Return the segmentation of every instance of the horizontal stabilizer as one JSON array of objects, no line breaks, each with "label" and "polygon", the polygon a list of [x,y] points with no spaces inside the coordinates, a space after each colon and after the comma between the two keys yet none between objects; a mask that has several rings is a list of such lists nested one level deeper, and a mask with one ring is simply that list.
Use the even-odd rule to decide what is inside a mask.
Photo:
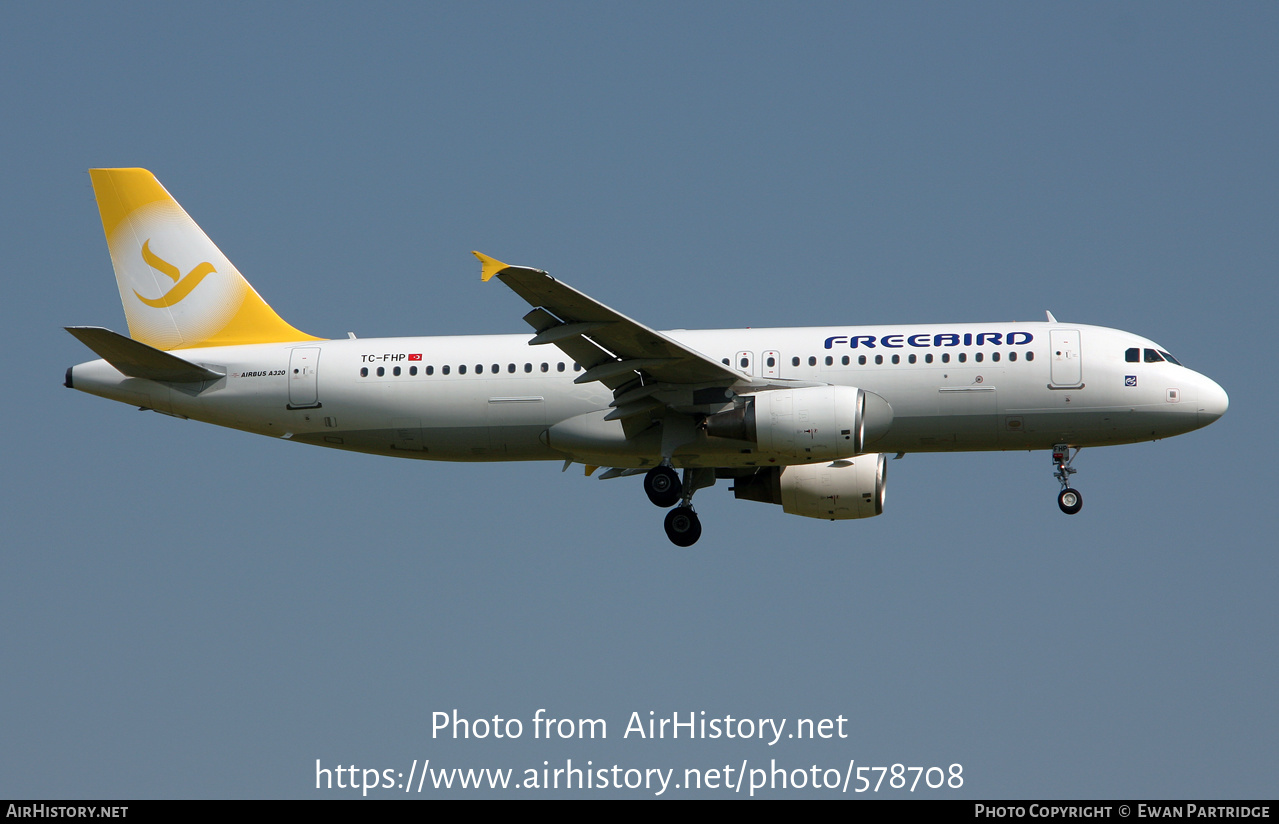
[{"label": "horizontal stabilizer", "polygon": [[101,327],[66,327],[67,331],[126,376],[170,383],[189,383],[216,380],[225,376],[148,345]]}]

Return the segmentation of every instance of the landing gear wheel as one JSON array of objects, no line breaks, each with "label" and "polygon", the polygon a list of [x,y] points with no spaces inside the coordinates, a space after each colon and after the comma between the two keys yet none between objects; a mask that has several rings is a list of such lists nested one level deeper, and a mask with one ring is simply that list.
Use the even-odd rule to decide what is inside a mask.
[{"label": "landing gear wheel", "polygon": [[700,537],[702,529],[699,518],[692,508],[687,506],[680,506],[668,512],[664,522],[664,528],[669,539],[676,545],[682,547],[688,547],[694,544]]},{"label": "landing gear wheel", "polygon": [[1060,509],[1066,514],[1072,515],[1078,513],[1082,508],[1082,495],[1076,490],[1072,488],[1064,488],[1058,496],[1058,504]]},{"label": "landing gear wheel", "polygon": [[670,466],[662,465],[654,468],[645,475],[644,482],[644,489],[651,502],[657,506],[664,508],[670,507],[679,502],[682,496],[682,485],[676,471]]}]

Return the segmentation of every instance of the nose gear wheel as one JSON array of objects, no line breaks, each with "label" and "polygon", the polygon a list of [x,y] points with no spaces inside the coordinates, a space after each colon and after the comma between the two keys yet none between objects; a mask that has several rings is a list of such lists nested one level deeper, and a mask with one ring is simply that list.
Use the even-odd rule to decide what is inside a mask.
[{"label": "nose gear wheel", "polygon": [[1069,515],[1077,514],[1082,508],[1083,503],[1081,493],[1069,486],[1069,477],[1079,471],[1070,466],[1081,450],[1077,447],[1071,455],[1069,444],[1059,444],[1053,447],[1053,461],[1055,466],[1054,477],[1060,482],[1062,489],[1058,496],[1058,505],[1062,512]]}]

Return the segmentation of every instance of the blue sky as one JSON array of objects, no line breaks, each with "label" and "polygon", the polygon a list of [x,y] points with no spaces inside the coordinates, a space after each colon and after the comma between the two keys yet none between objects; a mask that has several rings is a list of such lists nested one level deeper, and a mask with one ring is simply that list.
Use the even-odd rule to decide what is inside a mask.
[{"label": "blue sky", "polygon": [[[749,764],[964,766],[964,797],[1273,797],[1276,745],[1275,482],[1271,456],[1257,444],[1277,403],[1264,338],[1275,310],[1279,10],[1265,3],[892,4],[12,4],[0,11],[0,143],[8,160],[0,209],[11,296],[0,305],[8,363],[0,623],[0,795],[11,797],[345,797],[314,789],[315,762],[406,771],[414,758],[444,767],[540,768],[543,761],[668,768]],[[812,522],[713,488],[697,495],[706,534],[693,550],[672,549],[635,478],[603,482],[548,464],[423,464],[313,449],[142,412],[61,388],[64,369],[91,356],[62,325],[125,327],[86,169],[101,166],[149,167],[287,321],[323,337],[524,332],[522,301],[495,284],[481,285],[471,249],[543,269],[654,328],[1039,320],[1047,308],[1062,320],[1122,328],[1152,338],[1230,392],[1231,411],[1212,427],[1165,442],[1085,450],[1077,462],[1085,512],[1061,516],[1048,454],[909,455],[892,464],[885,515],[862,522]],[[849,738],[817,742],[643,741],[620,737],[631,712],[765,718],[847,717]],[[610,738],[594,742],[432,740],[431,713],[456,709],[466,717],[604,717]]]}]

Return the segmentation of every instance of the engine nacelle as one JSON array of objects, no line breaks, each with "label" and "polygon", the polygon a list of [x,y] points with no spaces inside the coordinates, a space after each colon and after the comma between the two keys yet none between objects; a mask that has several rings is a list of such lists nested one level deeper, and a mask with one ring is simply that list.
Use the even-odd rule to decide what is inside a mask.
[{"label": "engine nacelle", "polygon": [[823,465],[801,465],[763,469],[754,475],[736,479],[733,489],[736,498],[779,504],[786,513],[821,519],[837,520],[871,517],[882,513],[885,496],[887,461],[882,453],[872,453]]},{"label": "engine nacelle", "polygon": [[882,435],[891,425],[893,414],[890,404],[880,396],[855,387],[839,386],[820,386],[795,389],[761,391],[749,397],[744,405],[733,410],[708,417],[704,424],[708,435],[754,442],[762,452],[813,462],[823,462],[860,455],[865,444]]}]

